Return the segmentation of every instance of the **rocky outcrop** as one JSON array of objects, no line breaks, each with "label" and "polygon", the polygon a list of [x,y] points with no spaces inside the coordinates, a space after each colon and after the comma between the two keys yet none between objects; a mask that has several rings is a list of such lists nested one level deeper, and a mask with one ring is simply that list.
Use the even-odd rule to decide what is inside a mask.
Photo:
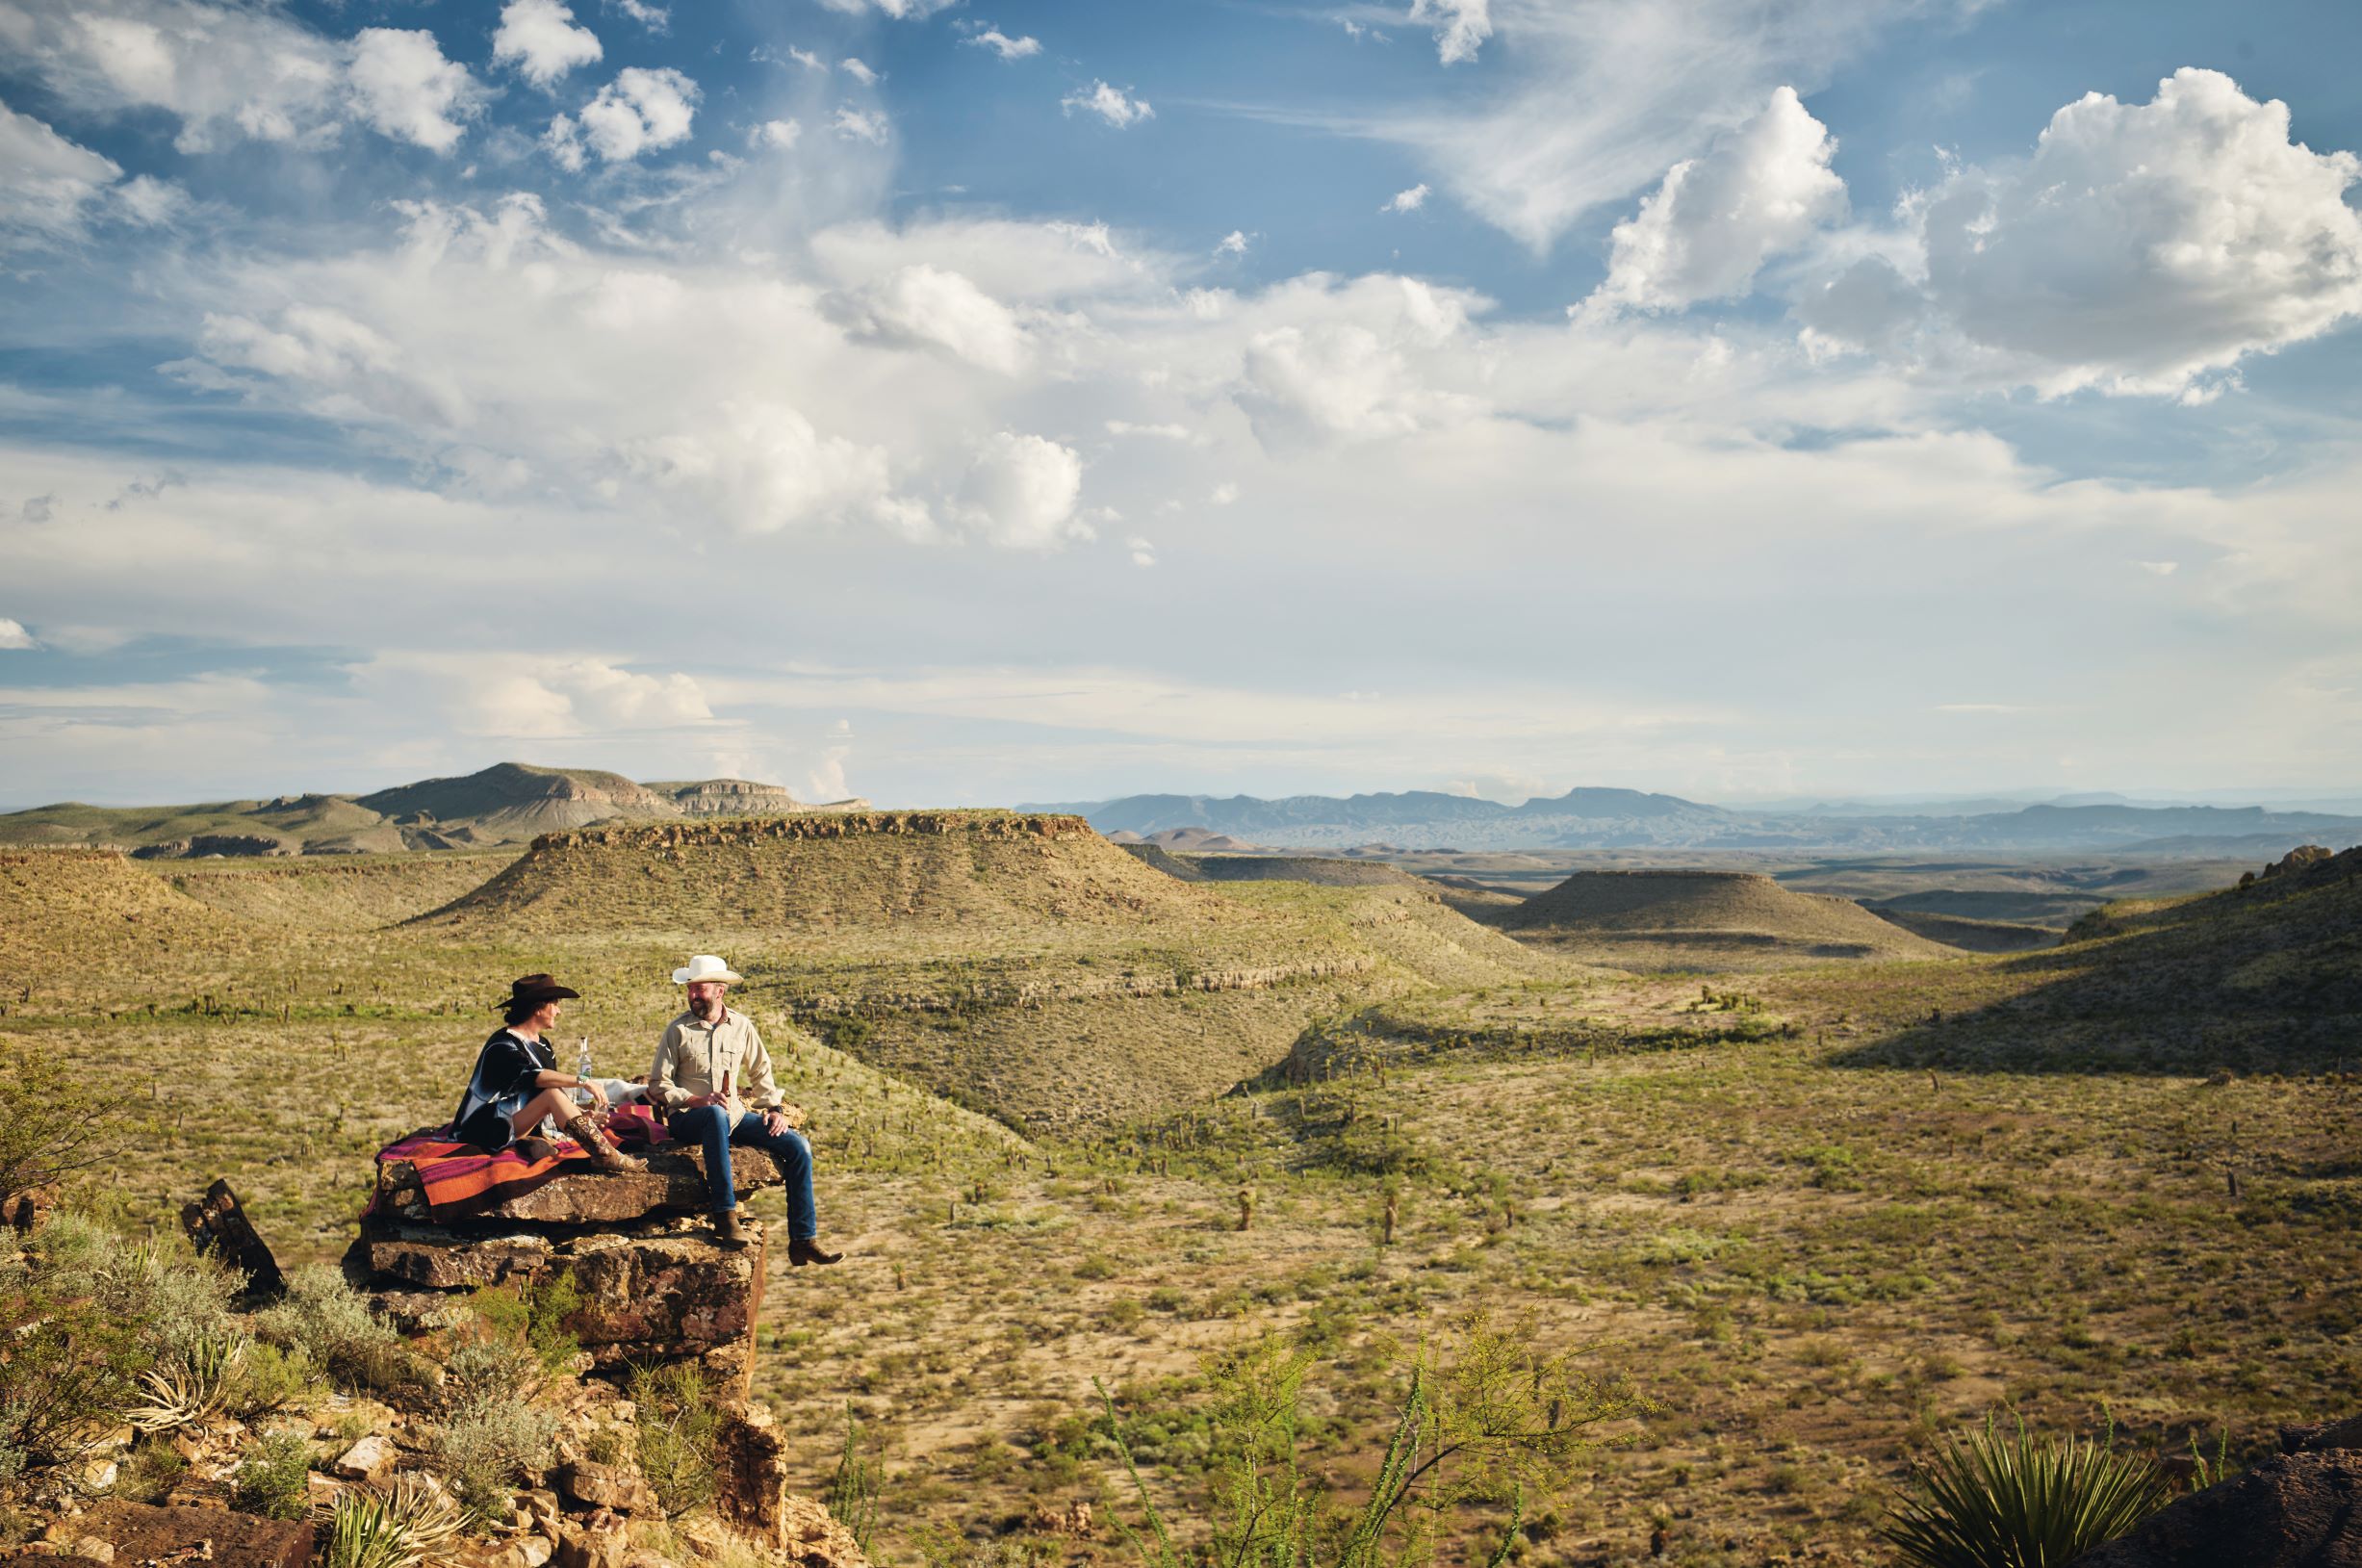
[{"label": "rocky outcrop", "polygon": [[205,1562],[216,1568],[300,1568],[312,1559],[316,1532],[311,1523],[280,1521],[220,1510],[151,1505],[126,1502],[108,1502],[72,1523],[73,1529],[113,1549],[112,1560],[121,1564]]},{"label": "rocky outcrop", "polygon": [[[729,1389],[744,1394],[752,1375],[754,1332],[762,1301],[766,1244],[759,1223],[745,1222],[750,1245],[727,1248],[711,1237],[701,1156],[696,1151],[665,1148],[650,1152],[648,1172],[575,1171],[466,1221],[429,1223],[415,1170],[400,1162],[381,1163],[379,1199],[346,1256],[345,1272],[355,1284],[378,1294],[381,1310],[396,1323],[427,1326],[455,1295],[491,1286],[568,1283],[580,1302],[563,1323],[598,1367],[648,1360],[698,1359]],[[759,1149],[737,1150],[732,1172],[741,1195],[780,1182],[777,1169]]]},{"label": "rocky outcrop", "polygon": [[2156,1513],[2129,1534],[2076,1559],[2071,1568],[2362,1568],[2362,1417],[2282,1431],[2283,1453],[2239,1476],[2183,1498]]},{"label": "rocky outcrop", "polygon": [[2262,875],[2266,880],[2303,871],[2335,858],[2333,852],[2323,845],[2308,844],[2294,849],[2280,860],[2268,865]]},{"label": "rocky outcrop", "polygon": [[[607,1224],[659,1213],[703,1213],[708,1206],[703,1150],[667,1145],[648,1152],[646,1172],[576,1172],[501,1203],[475,1218],[491,1222],[521,1221],[540,1225]],[[374,1213],[389,1219],[423,1224],[431,1219],[416,1168],[406,1161],[384,1161],[379,1164]],[[756,1190],[780,1185],[777,1170],[760,1150],[732,1151],[732,1183],[741,1201]]]},{"label": "rocky outcrop", "polygon": [[807,812],[870,811],[871,802],[857,797],[823,804],[804,803],[781,786],[733,779],[718,779],[693,783],[651,784],[652,788],[668,794],[680,810],[691,817],[773,815]]}]

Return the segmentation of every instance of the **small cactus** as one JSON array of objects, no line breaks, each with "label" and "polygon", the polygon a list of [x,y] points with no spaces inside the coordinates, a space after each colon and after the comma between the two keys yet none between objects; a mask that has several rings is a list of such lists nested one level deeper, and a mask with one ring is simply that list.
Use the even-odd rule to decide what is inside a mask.
[{"label": "small cactus", "polygon": [[1254,1190],[1250,1187],[1243,1187],[1238,1194],[1239,1213],[1238,1228],[1242,1233],[1251,1230],[1254,1217],[1255,1199]]}]

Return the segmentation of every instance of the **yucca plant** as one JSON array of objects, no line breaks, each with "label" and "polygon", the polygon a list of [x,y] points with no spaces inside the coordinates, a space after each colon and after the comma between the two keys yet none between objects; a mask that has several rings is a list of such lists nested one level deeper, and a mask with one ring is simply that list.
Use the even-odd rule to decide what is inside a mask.
[{"label": "yucca plant", "polygon": [[324,1568],[419,1568],[445,1560],[446,1552],[463,1534],[463,1517],[450,1500],[422,1477],[407,1474],[398,1477],[383,1494],[354,1488],[338,1494],[327,1516],[327,1538],[321,1556]]},{"label": "yucca plant", "polygon": [[141,1373],[138,1380],[146,1397],[125,1414],[130,1424],[141,1433],[156,1434],[196,1425],[221,1408],[250,1346],[242,1334],[221,1334],[199,1339],[166,1366]]},{"label": "yucca plant", "polygon": [[1920,1468],[1913,1490],[1881,1531],[1908,1563],[1926,1568],[2058,1568],[2130,1529],[2166,1502],[2169,1482],[2150,1459],[2111,1452],[2107,1439],[2036,1437],[2020,1422],[2005,1435],[1989,1417],[1986,1426]]}]

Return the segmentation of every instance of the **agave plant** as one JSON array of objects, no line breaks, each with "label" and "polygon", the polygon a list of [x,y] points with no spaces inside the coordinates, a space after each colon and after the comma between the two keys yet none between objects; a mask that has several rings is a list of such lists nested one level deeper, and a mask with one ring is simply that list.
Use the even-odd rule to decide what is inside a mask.
[{"label": "agave plant", "polygon": [[327,1537],[321,1559],[324,1568],[420,1568],[447,1560],[448,1551],[463,1534],[462,1515],[448,1496],[424,1477],[407,1473],[398,1477],[383,1493],[352,1488],[339,1494],[327,1513]]},{"label": "agave plant", "polygon": [[2000,1433],[1989,1417],[1984,1430],[1949,1447],[1918,1472],[1913,1492],[1898,1506],[1882,1532],[1906,1562],[1925,1568],[2058,1568],[2126,1532],[2166,1502],[2169,1482],[2150,1459],[2112,1452],[2104,1440],[2033,1436],[2019,1422],[2012,1434]]},{"label": "agave plant", "polygon": [[167,1365],[141,1373],[139,1383],[146,1397],[125,1415],[138,1431],[151,1434],[167,1432],[198,1424],[220,1409],[251,1344],[243,1334],[220,1334],[197,1340]]}]

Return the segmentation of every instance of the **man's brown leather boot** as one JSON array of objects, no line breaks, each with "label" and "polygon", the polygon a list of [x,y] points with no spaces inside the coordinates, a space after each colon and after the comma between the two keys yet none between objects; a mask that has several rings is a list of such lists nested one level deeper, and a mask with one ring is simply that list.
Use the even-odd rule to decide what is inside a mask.
[{"label": "man's brown leather boot", "polygon": [[734,1209],[715,1212],[712,1216],[712,1224],[716,1244],[729,1247],[740,1247],[747,1244],[744,1231]]},{"label": "man's brown leather boot", "polygon": [[832,1265],[841,1261],[842,1254],[824,1251],[814,1238],[797,1238],[790,1241],[788,1254],[791,1265],[802,1266],[809,1264]]}]

